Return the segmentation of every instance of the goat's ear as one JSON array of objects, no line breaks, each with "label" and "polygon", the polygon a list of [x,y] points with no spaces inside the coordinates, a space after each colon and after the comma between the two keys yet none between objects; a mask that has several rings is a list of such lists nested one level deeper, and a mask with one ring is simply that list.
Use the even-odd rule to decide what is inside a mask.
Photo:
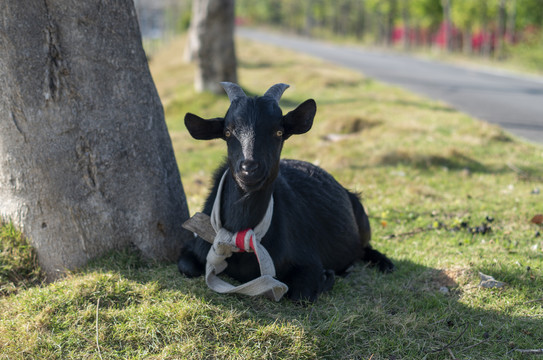
[{"label": "goat's ear", "polygon": [[209,140],[218,138],[222,138],[224,135],[224,118],[204,119],[191,113],[186,113],[184,121],[186,126],[189,132],[193,138],[200,140]]},{"label": "goat's ear", "polygon": [[283,122],[285,137],[285,139],[292,135],[297,134],[302,134],[307,132],[311,129],[316,111],[316,104],[313,99],[309,99],[302,103],[297,108],[290,112],[286,114],[283,118]]}]

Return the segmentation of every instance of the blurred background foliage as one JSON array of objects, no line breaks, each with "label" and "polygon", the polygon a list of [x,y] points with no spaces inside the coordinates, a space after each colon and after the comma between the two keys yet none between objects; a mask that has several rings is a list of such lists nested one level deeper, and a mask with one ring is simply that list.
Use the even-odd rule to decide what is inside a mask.
[{"label": "blurred background foliage", "polygon": [[304,1],[286,0],[264,0],[260,1],[238,0],[238,20],[241,24],[252,25],[267,25],[309,36],[343,38],[348,38],[367,45],[392,46],[410,48],[438,48],[447,51],[503,58],[513,54],[518,45],[529,44],[532,50],[543,50],[541,30],[543,26],[543,0],[336,0],[308,0]]},{"label": "blurred background foliage", "polygon": [[[311,37],[353,42],[368,46],[392,47],[412,51],[437,50],[444,53],[462,54],[474,57],[519,62],[528,70],[543,70],[543,0],[302,0],[237,0],[236,7],[237,25],[265,27]],[[192,0],[135,0],[147,52],[152,53],[159,43],[188,28],[190,21]]]}]

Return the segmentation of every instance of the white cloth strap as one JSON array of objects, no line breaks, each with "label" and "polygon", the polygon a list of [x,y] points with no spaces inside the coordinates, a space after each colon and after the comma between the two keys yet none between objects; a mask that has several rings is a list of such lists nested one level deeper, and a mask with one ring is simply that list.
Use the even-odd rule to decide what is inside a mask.
[{"label": "white cloth strap", "polygon": [[[254,229],[249,229],[235,233],[230,232],[222,227],[220,212],[220,201],[224,183],[228,170],[226,170],[220,181],[210,218],[211,224],[216,234],[206,259],[206,283],[213,290],[220,293],[238,293],[253,296],[264,295],[278,302],[288,290],[287,285],[274,278],[276,274],[273,262],[267,250],[260,243],[270,226],[273,214],[274,201],[272,195],[265,215],[261,222]],[[217,276],[226,269],[227,265],[226,259],[234,253],[241,251],[254,252],[259,264],[261,276],[246,283],[236,286],[231,285]]]}]

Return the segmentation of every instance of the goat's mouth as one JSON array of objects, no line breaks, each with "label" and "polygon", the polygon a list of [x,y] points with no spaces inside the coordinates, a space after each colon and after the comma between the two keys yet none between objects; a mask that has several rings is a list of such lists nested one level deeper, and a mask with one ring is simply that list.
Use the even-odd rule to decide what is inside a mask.
[{"label": "goat's mouth", "polygon": [[254,192],[259,190],[265,185],[267,177],[263,175],[246,175],[240,172],[235,174],[235,178],[236,182],[244,192]]}]

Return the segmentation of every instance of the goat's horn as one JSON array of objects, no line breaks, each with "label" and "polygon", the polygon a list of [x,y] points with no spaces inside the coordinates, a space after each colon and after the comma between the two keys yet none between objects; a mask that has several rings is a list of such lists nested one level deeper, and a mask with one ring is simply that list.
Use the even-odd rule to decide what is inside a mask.
[{"label": "goat's horn", "polygon": [[222,82],[219,84],[221,84],[227,94],[229,98],[230,102],[232,102],[237,98],[242,97],[246,97],[245,93],[240,86],[234,83],[230,82]]},{"label": "goat's horn", "polygon": [[265,96],[269,96],[276,100],[278,103],[280,99],[285,90],[290,86],[288,85],[283,83],[279,83],[272,86],[264,95]]}]

